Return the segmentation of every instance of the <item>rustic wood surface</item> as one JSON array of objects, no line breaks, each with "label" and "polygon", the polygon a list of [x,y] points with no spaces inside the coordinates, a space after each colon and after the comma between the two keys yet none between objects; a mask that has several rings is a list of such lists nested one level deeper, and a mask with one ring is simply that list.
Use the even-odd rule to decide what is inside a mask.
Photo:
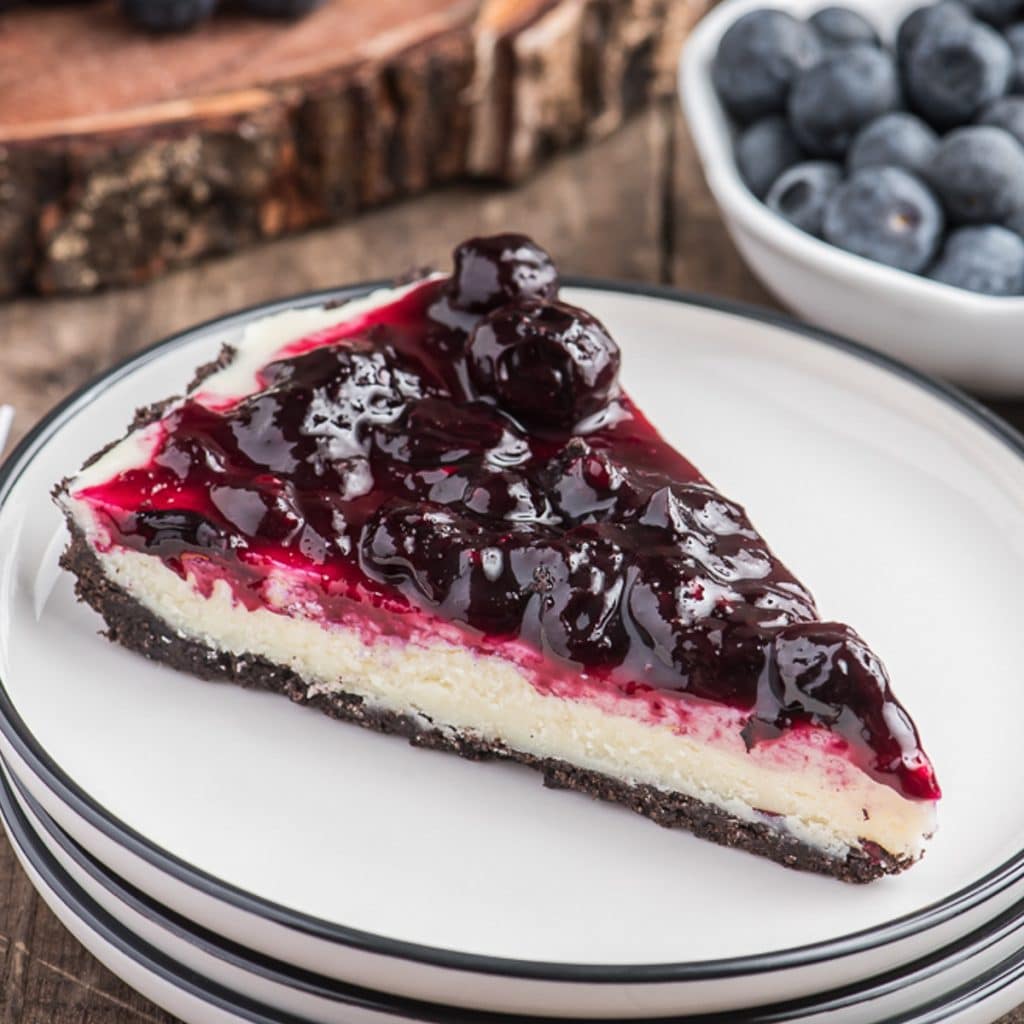
[{"label": "rustic wood surface", "polygon": [[[615,136],[559,158],[528,183],[514,190],[459,187],[368,214],[344,225],[262,245],[244,253],[173,274],[137,289],[77,298],[15,301],[0,307],[0,400],[18,407],[13,442],[67,392],[118,359],[171,332],[238,307],[290,293],[389,275],[402,268],[431,264],[446,266],[451,244],[469,234],[505,229],[527,231],[551,248],[565,272],[665,283],[762,304],[774,304],[741,263],[725,232],[697,168],[688,135],[670,104],[636,117]],[[129,989],[82,950],[37,898],[4,841],[0,839],[0,1024],[166,1024],[172,1019]],[[1024,403],[1003,403],[998,410],[1024,426]],[[1002,1024],[1024,1024],[1024,1007],[1005,1018]]]},{"label": "rustic wood surface", "polygon": [[459,179],[521,180],[558,149],[614,131],[626,116],[673,89],[675,61],[682,39],[710,0],[330,0],[303,20],[284,24],[227,12],[190,33],[156,36],[132,29],[111,0],[99,4],[43,7],[30,3],[0,15],[0,296],[22,292],[89,292],[101,286],[135,284],[201,258],[328,222]]}]

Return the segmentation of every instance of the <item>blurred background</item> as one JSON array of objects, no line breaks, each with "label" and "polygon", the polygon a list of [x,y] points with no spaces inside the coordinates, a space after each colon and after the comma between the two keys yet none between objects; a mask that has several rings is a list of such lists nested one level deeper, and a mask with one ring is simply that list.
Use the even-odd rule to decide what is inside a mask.
[{"label": "blurred background", "polygon": [[504,230],[526,231],[550,249],[565,272],[680,285],[766,301],[734,252],[705,189],[675,95],[676,65],[682,42],[708,0],[619,0],[588,3],[536,0],[329,0],[306,18],[284,23],[225,11],[184,35],[155,35],[132,28],[112,3],[17,7],[0,17],[0,399],[17,407],[12,443],[70,389],[125,355],[178,329],[242,306],[290,293],[393,275],[422,265],[447,266],[454,242],[473,234]]}]

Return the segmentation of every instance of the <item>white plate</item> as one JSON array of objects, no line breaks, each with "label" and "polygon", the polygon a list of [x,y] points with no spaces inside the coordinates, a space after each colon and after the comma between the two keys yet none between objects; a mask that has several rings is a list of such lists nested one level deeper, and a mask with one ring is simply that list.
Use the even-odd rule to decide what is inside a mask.
[{"label": "white plate", "polygon": [[777,320],[683,302],[671,292],[589,288],[566,292],[606,321],[623,345],[626,384],[654,421],[728,493],[742,500],[779,553],[815,590],[824,614],[853,622],[878,649],[919,725],[945,787],[940,830],[925,861],[906,875],[861,889],[782,869],[574,795],[543,791],[535,774],[512,766],[471,764],[334,722],[266,694],[207,684],[156,666],[96,638],[97,617],[74,601],[69,580],[55,565],[64,536],[47,495],[53,483],[120,430],[136,406],[163,397],[236,334],[247,313],[182,335],[106,377],[52,415],[9,463],[0,484],[0,674],[4,688],[3,750],[38,802],[83,846],[137,887],[221,934],[318,973],[409,996],[502,1011],[606,1017],[734,1008],[793,998],[861,979],[955,939],[1008,905],[1022,877],[1024,811],[1001,800],[1024,782],[1014,729],[1024,707],[1018,676],[1017,631],[1024,603],[1017,581],[1024,566],[1024,463],[1018,438],[975,406],[860,349]]},{"label": "white plate", "polygon": [[[764,0],[727,0],[703,18],[687,42],[680,65],[681,98],[706,177],[732,237],[753,271],[780,300],[808,321],[845,334],[929,372],[993,396],[1014,397],[1024,394],[1024,351],[1020,344],[1020,328],[1024,318],[1024,297],[998,298],[954,288],[859,257],[802,232],[768,209],[747,188],[739,176],[734,155],[735,132],[710,82],[710,67],[722,36],[734,21],[753,8],[765,6]],[[903,16],[923,0],[848,0],[890,38]],[[826,0],[772,0],[770,5],[803,17],[826,5]]]},{"label": "white plate", "polygon": [[[6,799],[6,794],[0,791],[0,819],[18,859],[35,888],[60,921],[100,961],[151,1000],[189,1024],[311,1024],[306,1020],[273,1010],[247,997],[240,997],[182,965],[133,934],[88,897],[46,849],[23,816]],[[1024,953],[1017,951],[965,984],[917,1008],[886,1017],[885,1024],[991,1024],[1024,999]],[[347,1010],[344,1024],[407,1024],[409,1017],[392,1015],[353,1003]],[[795,1018],[785,1015],[765,1017],[766,1024],[783,1024]],[[817,1024],[831,1023],[841,1018],[829,1015],[821,1018],[804,1018],[804,1024],[812,1020]],[[859,1024],[871,1024],[873,1017],[861,1015],[853,1018]],[[459,1024],[474,1024],[473,1020],[456,1016],[450,1019]],[[511,1024],[524,1018],[503,1018]]]},{"label": "white plate", "polygon": [[[187,1024],[310,1024],[304,1019],[288,1015],[259,1003],[250,993],[238,994],[213,982],[147,944],[91,900],[84,890],[64,871],[21,813],[9,801],[9,794],[3,782],[1,822],[19,862],[43,900],[59,920],[93,956],[147,998]],[[351,1002],[346,1008],[344,1024],[407,1024],[411,1018]]]},{"label": "white plate", "polygon": [[[12,818],[20,811],[28,828],[71,880],[104,911],[136,937],[201,976],[279,1010],[319,1024],[352,1024],[351,1009],[390,1012],[398,1019],[439,1024],[512,1024],[513,1018],[422,1004],[409,1004],[328,981],[259,956],[239,946],[230,946],[160,907],[110,874],[59,829],[4,770],[0,777],[0,803],[4,817]],[[968,985],[1021,950],[1024,927],[1024,904],[1019,904],[964,939],[882,979],[803,1002],[729,1013],[729,1024],[770,1024],[782,1020],[798,1024],[868,1024],[919,1010],[922,1004],[945,1002],[961,986]],[[522,1021],[539,1022],[539,1018],[518,1018]]]}]

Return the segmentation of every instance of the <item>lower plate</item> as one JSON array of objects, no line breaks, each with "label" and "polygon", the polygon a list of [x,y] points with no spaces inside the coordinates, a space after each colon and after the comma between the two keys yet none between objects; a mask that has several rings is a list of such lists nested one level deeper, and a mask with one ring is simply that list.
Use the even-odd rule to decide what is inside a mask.
[{"label": "lower plate", "polygon": [[[107,872],[79,848],[39,809],[5,768],[0,779],[0,818],[21,864],[49,907],[88,950],[141,993],[190,1024],[479,1024],[558,1024],[556,1020],[475,1013],[411,1003],[331,983],[224,944],[156,905]],[[1024,951],[1020,950],[1024,907],[1017,907],[953,948],[876,982],[817,1000],[748,1012],[661,1020],[663,1024],[872,1024],[990,1024],[1024,997]]]}]

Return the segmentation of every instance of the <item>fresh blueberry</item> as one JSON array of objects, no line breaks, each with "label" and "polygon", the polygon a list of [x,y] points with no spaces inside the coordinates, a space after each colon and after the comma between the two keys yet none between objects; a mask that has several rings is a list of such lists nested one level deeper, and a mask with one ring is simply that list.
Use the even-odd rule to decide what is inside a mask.
[{"label": "fresh blueberry", "polygon": [[1010,26],[1004,34],[1012,54],[1012,73],[1010,91],[1016,93],[1024,93],[1024,22]]},{"label": "fresh blueberry", "polygon": [[930,127],[914,115],[903,112],[893,112],[882,116],[864,127],[854,139],[847,156],[847,167],[852,172],[868,166],[893,166],[900,167],[922,176],[932,162],[939,145],[939,138]]},{"label": "fresh blueberry", "polygon": [[1024,16],[1024,0],[963,0],[967,8],[978,18],[997,26],[1004,26]]},{"label": "fresh blueberry", "polygon": [[809,25],[780,10],[760,9],[748,13],[733,23],[723,36],[712,64],[712,79],[719,97],[728,110],[743,123],[748,123],[768,114],[783,112],[792,82],[798,73],[816,62],[821,57],[822,47],[817,34]]},{"label": "fresh blueberry", "polygon": [[969,123],[980,109],[1008,90],[1012,60],[1009,45],[1003,37],[991,27],[976,21],[955,20],[927,27],[910,49],[905,67],[906,86],[912,106],[933,126],[944,130]]},{"label": "fresh blueberry", "polygon": [[977,119],[977,123],[1001,128],[1009,133],[1020,143],[1024,146],[1024,96],[1014,96],[1002,96],[985,107]]},{"label": "fresh blueberry", "polygon": [[483,313],[521,299],[553,299],[558,295],[559,281],[558,272],[549,254],[524,234],[506,233],[490,236],[474,237],[461,243],[454,251],[454,271],[448,287],[452,304],[457,308],[476,313]]},{"label": "fresh blueberry", "polygon": [[831,6],[819,10],[809,18],[809,23],[818,33],[827,50],[841,49],[856,43],[865,43],[880,47],[881,42],[876,30],[862,15],[848,8],[839,6]]},{"label": "fresh blueberry", "polygon": [[998,296],[1024,295],[1024,239],[1003,227],[995,225],[983,225],[958,229],[949,235],[941,256],[929,273],[931,278],[944,283],[976,292]]},{"label": "fresh blueberry", "polygon": [[788,106],[790,121],[796,139],[804,149],[815,156],[838,158],[844,156],[854,136],[866,124],[899,105],[900,93],[897,74],[891,56],[872,46],[857,44],[847,49],[833,53],[798,77],[790,94]]},{"label": "fresh blueberry", "polygon": [[971,20],[970,13],[959,0],[943,0],[934,4],[929,3],[917,8],[905,17],[898,30],[896,41],[896,51],[901,64],[905,63],[911,50],[922,33],[928,29],[955,22],[965,23]]},{"label": "fresh blueberry", "polygon": [[1022,238],[1024,240],[1024,208],[1014,212],[1005,222],[1005,227]]},{"label": "fresh blueberry", "polygon": [[121,11],[138,25],[155,32],[166,32],[183,31],[193,27],[212,15],[217,7],[217,0],[121,0]]},{"label": "fresh blueberry", "polygon": [[616,390],[620,356],[618,346],[601,323],[585,311],[564,303],[529,299],[494,310],[478,323],[471,337],[467,352],[470,375],[480,393],[494,397],[500,407],[525,423],[566,430],[605,407]]},{"label": "fresh blueberry", "polygon": [[915,273],[923,272],[933,261],[942,237],[944,218],[939,202],[919,179],[902,169],[893,167],[867,167],[856,172],[833,192],[826,206],[823,223],[824,238],[838,247],[877,262]]},{"label": "fresh blueberry", "polygon": [[752,124],[741,133],[736,144],[736,159],[741,176],[754,195],[763,199],[770,187],[783,172],[803,159],[803,154],[793,135],[785,118],[780,115],[771,115]]},{"label": "fresh blueberry", "polygon": [[960,223],[1000,223],[1024,205],[1024,148],[1003,129],[989,126],[971,126],[953,131],[942,140],[928,173],[928,180],[939,196],[951,220]]},{"label": "fresh blueberry", "polygon": [[323,0],[243,0],[243,7],[251,13],[263,16],[287,18],[297,18],[305,15],[322,5]]},{"label": "fresh blueberry", "polygon": [[842,169],[835,163],[824,161],[810,161],[795,165],[784,172],[772,186],[765,199],[767,206],[805,232],[820,237],[825,207],[830,197],[842,180]]}]

